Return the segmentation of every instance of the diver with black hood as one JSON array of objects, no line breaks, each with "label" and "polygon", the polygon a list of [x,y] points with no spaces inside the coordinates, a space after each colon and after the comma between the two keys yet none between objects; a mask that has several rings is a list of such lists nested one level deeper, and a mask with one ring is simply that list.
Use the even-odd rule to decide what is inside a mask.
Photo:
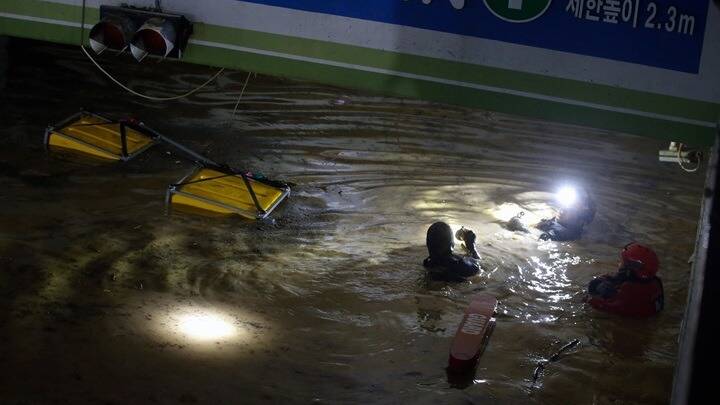
[{"label": "diver with black hood", "polygon": [[475,247],[476,235],[471,229],[462,228],[456,232],[455,238],[464,242],[465,249],[467,250],[467,255],[460,255],[453,253],[454,241],[453,233],[451,228],[447,223],[441,222],[436,222],[430,226],[427,232],[426,240],[429,256],[424,260],[423,265],[429,269],[430,276],[436,279],[447,281],[462,281],[479,273],[480,267],[478,262],[479,256]]}]

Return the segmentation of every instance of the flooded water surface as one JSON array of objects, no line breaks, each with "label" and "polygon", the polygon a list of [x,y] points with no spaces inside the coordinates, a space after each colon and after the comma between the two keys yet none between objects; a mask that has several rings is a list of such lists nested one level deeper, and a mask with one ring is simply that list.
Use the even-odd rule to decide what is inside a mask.
[{"label": "flooded water surface", "polygon": [[[185,100],[163,104],[134,98],[108,82],[77,49],[16,40],[10,43],[5,88],[0,93],[0,188],[0,395],[6,403],[332,403],[412,403],[647,404],[666,403],[670,393],[704,175],[685,174],[677,167],[656,162],[662,142],[573,126],[558,125],[459,107],[361,94],[315,85],[252,75],[234,116],[233,111],[247,74],[228,71],[209,87]],[[202,216],[180,211],[167,214],[164,199],[166,188],[193,168],[172,150],[158,145],[127,164],[89,164],[43,151],[43,128],[83,108],[119,117],[131,115],[214,159],[292,183],[292,194],[266,222]],[[666,295],[666,310],[649,320],[627,320],[590,310],[581,300],[591,277],[616,270],[619,249],[633,239],[651,245],[659,254]],[[476,231],[484,272],[462,284],[429,281],[422,266],[426,228],[438,219]],[[474,295],[483,292],[499,298],[497,325],[471,385],[460,388],[449,385],[445,370],[451,341],[463,312]],[[585,186],[597,201],[597,216],[580,242],[539,242],[537,233],[513,233],[502,224],[522,210],[528,223],[552,213],[553,191],[566,182]],[[105,56],[100,62],[135,90],[158,96],[186,92],[214,73],[212,68],[166,62],[138,64],[124,56]],[[575,338],[581,341],[533,382],[535,365]]]}]

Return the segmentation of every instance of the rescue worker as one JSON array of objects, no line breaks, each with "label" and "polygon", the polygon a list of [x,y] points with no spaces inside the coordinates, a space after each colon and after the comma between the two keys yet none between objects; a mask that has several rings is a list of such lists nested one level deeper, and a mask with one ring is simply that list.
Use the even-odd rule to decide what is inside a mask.
[{"label": "rescue worker", "polygon": [[589,283],[586,301],[595,309],[623,316],[634,317],[649,317],[661,311],[664,306],[664,293],[661,279],[656,276],[659,268],[659,261],[654,251],[646,246],[634,242],[625,246],[620,255],[619,269],[616,274],[597,277]]},{"label": "rescue worker", "polygon": [[475,247],[476,236],[474,232],[466,228],[462,228],[457,232],[455,236],[458,240],[462,240],[467,251],[467,255],[460,255],[453,253],[454,241],[453,233],[451,228],[447,223],[441,222],[436,222],[430,226],[427,232],[426,241],[429,256],[424,260],[423,265],[429,269],[430,276],[436,279],[447,281],[462,281],[468,277],[475,275],[481,270],[478,262],[479,256]]},{"label": "rescue worker", "polygon": [[583,189],[579,194],[576,202],[569,206],[563,207],[557,216],[549,219],[543,219],[535,226],[544,233],[539,238],[543,240],[568,241],[580,239],[586,225],[592,222],[594,218],[596,210],[595,204],[587,191]]}]

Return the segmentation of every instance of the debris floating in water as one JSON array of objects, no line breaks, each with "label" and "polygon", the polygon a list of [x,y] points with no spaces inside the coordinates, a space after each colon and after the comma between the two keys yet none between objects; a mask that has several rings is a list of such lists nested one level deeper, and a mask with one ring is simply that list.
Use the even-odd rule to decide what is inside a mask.
[{"label": "debris floating in water", "polygon": [[330,104],[336,106],[343,106],[350,103],[350,100],[344,97],[340,98],[334,99],[330,101]]},{"label": "debris floating in water", "polygon": [[566,344],[562,347],[554,354],[550,358],[546,360],[540,361],[534,371],[533,376],[533,386],[537,381],[540,375],[544,370],[545,366],[560,359],[560,356],[566,351],[571,349],[575,347],[580,343],[580,339],[575,339],[570,342]]},{"label": "debris floating in water", "polygon": [[526,212],[522,211],[510,219],[506,225],[506,228],[511,231],[524,232],[529,232],[525,226],[522,222],[521,218],[522,218]]}]

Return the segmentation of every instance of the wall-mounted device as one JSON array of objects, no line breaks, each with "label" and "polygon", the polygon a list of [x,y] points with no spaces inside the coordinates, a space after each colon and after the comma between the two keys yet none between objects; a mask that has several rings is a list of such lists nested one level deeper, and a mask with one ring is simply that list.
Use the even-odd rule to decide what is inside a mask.
[{"label": "wall-mounted device", "polygon": [[132,7],[125,5],[119,7],[102,5],[100,9],[100,21],[90,31],[89,38],[90,46],[97,55],[108,49],[121,52],[129,48],[136,60],[141,61],[149,55],[157,56],[163,58],[181,58],[189,38],[192,33],[192,24],[182,15],[164,12],[158,9],[145,9]]}]

